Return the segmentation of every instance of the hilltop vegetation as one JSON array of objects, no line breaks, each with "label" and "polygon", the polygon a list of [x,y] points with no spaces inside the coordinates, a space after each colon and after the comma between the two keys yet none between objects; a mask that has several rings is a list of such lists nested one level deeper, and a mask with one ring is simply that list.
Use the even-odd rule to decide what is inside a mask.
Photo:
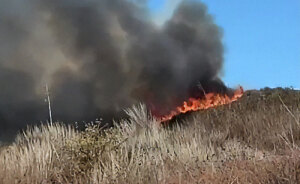
[{"label": "hilltop vegetation", "polygon": [[163,126],[148,114],[146,107],[141,104],[126,111],[130,118],[117,123],[114,128],[102,129],[96,124],[89,124],[84,132],[79,132],[73,127],[60,124],[46,125],[27,130],[23,135],[19,135],[13,144],[0,148],[0,183],[155,183],[300,183],[300,92],[290,89],[266,89],[258,91],[247,91],[241,99],[231,104],[207,110],[185,114],[180,116]]}]

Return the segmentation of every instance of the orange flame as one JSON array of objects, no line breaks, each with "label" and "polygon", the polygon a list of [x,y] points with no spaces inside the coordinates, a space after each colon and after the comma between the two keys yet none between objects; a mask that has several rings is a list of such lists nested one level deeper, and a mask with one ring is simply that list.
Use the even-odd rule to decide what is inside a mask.
[{"label": "orange flame", "polygon": [[160,118],[161,122],[164,122],[170,120],[174,117],[180,114],[183,114],[191,111],[195,111],[207,109],[218,106],[232,103],[232,102],[236,101],[243,96],[244,90],[241,86],[236,90],[235,89],[234,95],[231,97],[227,96],[229,95],[224,95],[212,93],[205,94],[205,98],[203,99],[199,99],[191,98],[187,101],[184,101],[182,106],[177,107],[176,110],[172,111],[169,115],[166,115]]}]

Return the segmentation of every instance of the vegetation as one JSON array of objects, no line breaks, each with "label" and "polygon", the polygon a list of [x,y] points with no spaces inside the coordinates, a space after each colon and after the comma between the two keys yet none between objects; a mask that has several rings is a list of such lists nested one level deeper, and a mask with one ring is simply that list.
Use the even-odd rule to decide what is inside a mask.
[{"label": "vegetation", "polygon": [[117,123],[114,128],[106,129],[101,129],[98,124],[91,124],[87,126],[85,131],[81,132],[70,126],[60,124],[46,125],[29,129],[23,134],[18,136],[13,144],[0,148],[0,183],[131,183],[300,183],[300,92],[295,90],[277,88],[279,89],[264,89],[260,91],[248,91],[239,101],[212,109],[182,115],[165,126],[161,126],[147,111],[144,105],[136,106],[126,111],[130,118]]}]

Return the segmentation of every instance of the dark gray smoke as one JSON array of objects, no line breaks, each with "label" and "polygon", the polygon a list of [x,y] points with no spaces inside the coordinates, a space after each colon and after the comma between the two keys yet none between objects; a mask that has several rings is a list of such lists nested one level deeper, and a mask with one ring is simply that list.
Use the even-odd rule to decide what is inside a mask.
[{"label": "dark gray smoke", "polygon": [[109,120],[122,116],[122,110],[138,102],[144,102],[158,115],[162,115],[179,104],[188,97],[192,95],[195,88],[199,82],[206,91],[227,90],[217,78],[223,62],[223,48],[221,40],[222,35],[218,26],[214,24],[212,17],[208,14],[205,5],[192,1],[184,1],[178,6],[170,20],[161,26],[155,25],[151,20],[143,1],[120,0],[2,0],[0,10],[0,140],[29,124],[44,122],[48,119],[47,105],[44,101],[45,96],[44,87],[47,83],[50,87],[54,119],[65,122],[84,121],[94,120],[99,117]]}]

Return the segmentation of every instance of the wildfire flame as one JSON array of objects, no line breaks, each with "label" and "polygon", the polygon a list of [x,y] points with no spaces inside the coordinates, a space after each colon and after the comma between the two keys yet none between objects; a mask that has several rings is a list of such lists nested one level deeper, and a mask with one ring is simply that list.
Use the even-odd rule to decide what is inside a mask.
[{"label": "wildfire flame", "polygon": [[218,94],[214,93],[209,93],[205,94],[205,98],[203,99],[199,99],[191,98],[190,97],[188,101],[184,101],[182,106],[177,107],[176,110],[171,111],[170,114],[164,116],[160,118],[161,122],[164,122],[170,120],[174,117],[180,114],[183,114],[192,111],[197,111],[207,109],[218,106],[232,103],[232,102],[236,101],[243,96],[244,90],[241,86],[236,90],[235,89],[234,94],[231,98],[227,95]]}]

